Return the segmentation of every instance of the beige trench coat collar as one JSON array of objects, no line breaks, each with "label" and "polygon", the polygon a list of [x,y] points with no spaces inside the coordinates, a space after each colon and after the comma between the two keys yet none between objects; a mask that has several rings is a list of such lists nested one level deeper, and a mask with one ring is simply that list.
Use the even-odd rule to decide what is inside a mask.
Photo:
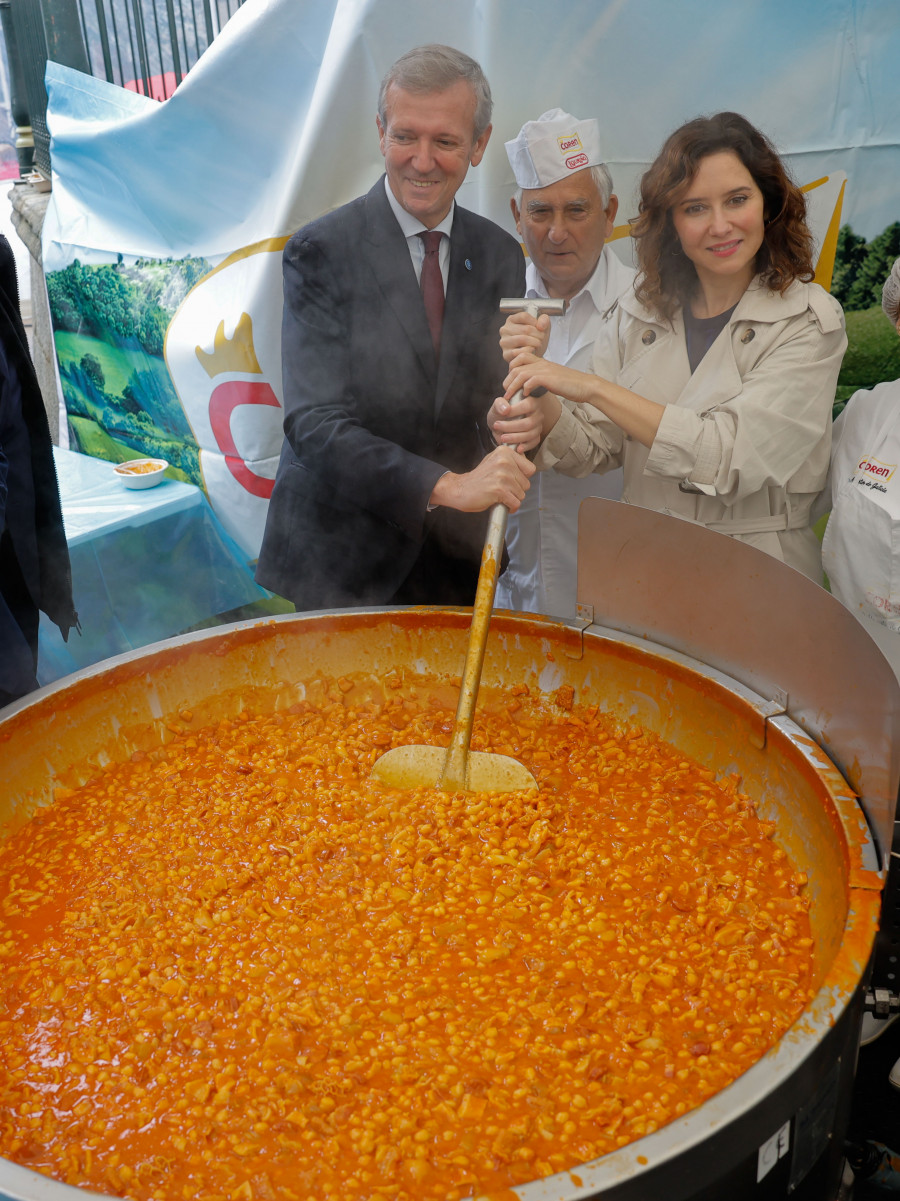
[{"label": "beige trench coat collar", "polygon": [[[708,411],[738,395],[743,387],[743,379],[734,352],[734,337],[724,339],[717,345],[717,354],[705,356],[692,376],[688,361],[682,308],[677,309],[671,320],[660,318],[642,304],[633,291],[628,291],[619,300],[622,310],[652,329],[657,337],[646,343],[648,352],[655,351],[654,377],[660,370],[660,352],[664,351],[668,389],[677,388],[677,404],[696,409],[692,399],[695,392],[701,396],[703,410]],[[749,331],[753,326],[780,323],[811,310],[823,333],[840,329],[840,317],[825,295],[816,288],[795,280],[783,295],[772,291],[756,276],[732,312],[727,328],[734,331],[736,326],[745,325]],[[629,376],[640,376],[642,354],[638,353],[629,362]]]}]

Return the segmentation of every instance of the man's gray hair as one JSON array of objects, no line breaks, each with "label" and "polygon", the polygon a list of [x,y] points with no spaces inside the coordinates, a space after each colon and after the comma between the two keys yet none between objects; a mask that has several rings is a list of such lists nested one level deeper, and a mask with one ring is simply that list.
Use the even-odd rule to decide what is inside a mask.
[{"label": "man's gray hair", "polygon": [[480,138],[490,124],[493,106],[490,87],[480,65],[471,57],[449,46],[438,44],[428,44],[410,50],[393,63],[382,80],[378,100],[378,115],[383,129],[387,129],[386,94],[390,86],[394,85],[409,92],[428,93],[443,91],[461,80],[468,83],[473,89],[476,100],[474,124],[474,140]]},{"label": "man's gray hair", "polygon": [[[598,164],[587,169],[600,194],[603,209],[606,209],[613,192],[613,182],[609,171],[605,164]],[[523,188],[517,188],[514,197],[517,208],[521,211],[523,198]]]}]

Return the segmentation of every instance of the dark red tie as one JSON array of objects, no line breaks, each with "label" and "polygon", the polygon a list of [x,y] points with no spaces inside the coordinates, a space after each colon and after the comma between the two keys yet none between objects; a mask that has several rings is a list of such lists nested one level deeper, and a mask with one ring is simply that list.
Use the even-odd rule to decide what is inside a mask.
[{"label": "dark red tie", "polygon": [[429,231],[418,234],[425,244],[425,255],[422,267],[420,282],[427,317],[436,357],[440,352],[441,335],[445,298],[439,259],[439,250],[442,234],[436,231]]}]

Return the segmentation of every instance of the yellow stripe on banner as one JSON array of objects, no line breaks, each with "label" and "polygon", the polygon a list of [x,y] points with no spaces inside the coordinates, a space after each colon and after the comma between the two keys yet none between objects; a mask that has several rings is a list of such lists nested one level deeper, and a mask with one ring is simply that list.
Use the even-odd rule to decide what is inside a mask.
[{"label": "yellow stripe on banner", "polygon": [[816,267],[814,281],[830,292],[834,268],[842,207],[846,179],[841,184],[839,193],[822,245]]},{"label": "yellow stripe on banner", "polygon": [[214,275],[235,263],[258,253],[273,253],[281,251],[290,239],[291,235],[264,239],[233,252],[207,274],[198,284],[210,279]]}]

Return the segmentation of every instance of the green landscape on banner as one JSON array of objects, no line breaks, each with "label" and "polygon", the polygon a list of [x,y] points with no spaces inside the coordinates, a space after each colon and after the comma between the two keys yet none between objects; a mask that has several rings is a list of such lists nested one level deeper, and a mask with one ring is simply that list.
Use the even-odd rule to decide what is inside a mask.
[{"label": "green landscape on banner", "polygon": [[128,266],[121,254],[117,262],[89,266],[77,260],[65,268],[46,275],[56,351],[73,449],[114,462],[147,455],[168,459],[175,476],[202,485],[197,442],[174,388],[163,355],[168,324],[189,289],[211,269],[207,259],[163,260],[138,259]]}]

